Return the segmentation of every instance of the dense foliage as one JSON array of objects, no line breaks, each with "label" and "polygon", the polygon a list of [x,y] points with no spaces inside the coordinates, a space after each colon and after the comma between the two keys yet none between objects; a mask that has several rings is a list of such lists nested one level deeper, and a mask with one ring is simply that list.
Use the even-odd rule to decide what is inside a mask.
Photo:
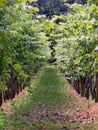
[{"label": "dense foliage", "polygon": [[[88,0],[87,4],[83,5],[84,0],[81,0],[80,4],[76,4],[71,5],[65,2],[65,6],[68,7],[68,13],[64,14],[60,14],[60,7],[59,9],[57,5],[57,1],[55,1],[55,6],[53,3],[52,10],[49,6],[48,10],[47,15],[59,14],[53,16],[48,19],[48,17],[42,15],[38,15],[39,8],[34,7],[30,6],[30,2],[33,0],[1,0],[0,3],[0,107],[4,101],[14,98],[25,86],[29,86],[30,80],[40,69],[40,68],[48,63],[53,65],[58,68],[73,86],[77,92],[88,99],[92,96],[92,98],[98,103],[98,0]],[[35,104],[39,103],[40,108],[40,102],[47,105],[61,103],[66,103],[71,101],[70,95],[64,85],[64,81],[61,76],[57,71],[57,70],[51,67],[46,67],[41,73],[36,83],[28,89],[28,96],[24,99],[13,105],[15,112],[19,112],[23,114],[23,116],[28,117],[27,113],[25,113],[25,109],[27,111],[29,107],[33,108],[31,103]],[[13,123],[8,126],[14,127],[15,123],[15,129],[24,129],[24,121],[22,127],[20,123],[22,120],[15,114],[15,122],[11,120]],[[0,119],[1,123],[0,129],[4,129],[9,121],[5,119],[4,113],[0,111]],[[26,125],[27,129],[31,129],[37,125],[30,125],[27,120]],[[71,1],[68,3],[73,3],[73,0]],[[57,129],[57,126],[53,125],[53,129],[55,126]],[[66,0],[61,0],[64,2]],[[19,123],[21,127],[19,128]]]},{"label": "dense foliage", "polygon": [[42,0],[38,0],[37,2],[34,2],[30,5],[35,5],[33,6],[38,7],[40,12],[38,13],[46,15],[50,17],[54,15],[60,15],[58,14],[63,13],[67,11],[67,9],[61,1],[62,0],[44,0],[46,1]]},{"label": "dense foliage", "polygon": [[[25,5],[21,4],[19,0],[15,3],[5,3],[5,6],[1,1],[0,6],[1,6],[0,11],[0,97],[2,101],[2,95],[3,93],[4,100],[9,99],[15,97],[15,93],[19,93],[20,89],[25,88],[23,87],[27,85],[27,80],[28,82],[33,74],[45,63],[46,59],[48,59],[50,55],[49,50],[49,44],[48,39],[40,22],[40,21],[34,18],[34,13],[39,10],[36,8],[31,7],[27,9]],[[0,104],[1,106],[2,102],[1,100]]]},{"label": "dense foliage", "polygon": [[75,3],[84,4],[88,1],[86,0],[37,0],[37,2],[34,2],[30,5],[34,5],[34,6],[39,8],[39,13],[41,14],[45,14],[45,15],[50,17],[54,15],[60,15],[62,13],[66,13],[68,10],[67,6],[64,5],[65,2],[71,4]]},{"label": "dense foliage", "polygon": [[[98,26],[98,10],[97,5],[88,3],[88,4],[83,6],[81,5],[74,4],[70,6],[68,5],[73,12],[68,14],[67,16],[63,16],[63,21],[65,22],[60,21],[58,27],[59,32],[60,30],[59,34],[57,30],[56,34],[57,32],[59,38],[57,39],[55,39],[57,43],[56,47],[55,48],[55,57],[57,61],[56,62],[59,68],[64,72],[66,76],[70,78],[74,81],[77,81],[75,88],[79,90],[76,90],[80,93],[81,91],[81,95],[84,96],[86,95],[87,98],[89,98],[89,92],[90,90],[93,97],[96,100],[98,100],[97,92],[98,82],[97,75],[96,75],[98,72]],[[79,87],[79,84],[81,84],[81,87]],[[76,87],[77,85],[78,87],[78,88]]]},{"label": "dense foliage", "polygon": [[[82,96],[86,95],[89,99],[89,88],[91,91],[92,97],[97,101],[98,97],[97,84],[98,84],[97,79],[98,65],[97,67],[98,61],[98,27],[97,29],[98,24],[98,20],[97,15],[98,17],[97,1],[89,0],[87,4],[83,5],[75,4],[71,5],[67,4],[69,12],[65,15],[53,16],[53,18],[49,19],[42,16],[37,15],[38,8],[30,6],[27,4],[23,4],[23,2],[27,2],[26,0],[17,0],[13,2],[5,0],[0,2],[0,43],[0,101],[0,105],[2,104],[2,100],[10,99],[14,98],[16,93],[18,94],[21,89],[25,87],[33,74],[38,71],[38,69],[42,66],[48,61],[50,63],[54,63],[64,72],[67,77],[71,78],[72,81],[76,81],[76,89]],[[90,77],[92,81],[92,85],[88,85],[89,79]],[[78,86],[81,82],[81,87]],[[28,1],[29,3],[33,1]],[[88,86],[92,86],[91,88]]]}]

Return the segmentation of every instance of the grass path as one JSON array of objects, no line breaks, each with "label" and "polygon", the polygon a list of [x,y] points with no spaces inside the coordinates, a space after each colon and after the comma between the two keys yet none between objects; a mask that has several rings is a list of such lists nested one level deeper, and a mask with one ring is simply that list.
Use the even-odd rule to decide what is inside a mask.
[{"label": "grass path", "polygon": [[11,107],[13,113],[12,114],[7,120],[8,120],[7,124],[8,124],[5,130],[90,130],[98,130],[98,128],[96,124],[95,117],[90,116],[90,112],[85,111],[89,109],[90,102],[89,104],[85,99],[81,100],[81,97],[79,100],[75,94],[74,90],[70,89],[70,86],[68,86],[68,83],[65,83],[65,80],[61,75],[54,67],[48,67],[50,66],[43,68],[40,72],[37,78],[33,84],[28,88],[27,96],[26,97],[19,100],[15,100],[12,104]]}]

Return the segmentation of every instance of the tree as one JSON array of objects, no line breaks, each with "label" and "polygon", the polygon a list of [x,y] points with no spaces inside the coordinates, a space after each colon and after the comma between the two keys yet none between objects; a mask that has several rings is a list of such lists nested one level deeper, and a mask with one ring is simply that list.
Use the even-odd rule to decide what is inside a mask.
[{"label": "tree", "polygon": [[0,67],[0,93],[2,90],[2,92],[4,99],[1,100],[11,99],[15,97],[15,94],[22,90],[29,82],[30,78],[37,72],[39,68],[45,64],[50,56],[49,43],[47,36],[46,36],[44,31],[42,31],[42,24],[39,20],[35,19],[34,13],[35,15],[36,8],[24,8],[22,4],[19,3],[22,1],[17,1],[17,2],[12,4],[12,3],[8,5],[8,3],[4,5],[0,8],[0,28],[1,26],[0,33]]},{"label": "tree", "polygon": [[61,35],[61,39],[57,39],[57,45],[55,48],[55,57],[57,62],[56,63],[61,70],[64,70],[62,71],[66,73],[64,74],[72,79],[72,81],[78,80],[80,81],[81,95],[84,96],[88,90],[89,92],[88,87],[85,86],[85,83],[90,76],[92,75],[96,75],[97,71],[97,67],[94,66],[95,62],[95,58],[92,57],[97,53],[94,53],[94,51],[97,45],[98,40],[97,39],[97,32],[98,34],[97,26],[98,22],[97,17],[97,10],[98,12],[97,6],[93,4],[91,5],[88,4],[83,6],[81,5],[74,4],[70,6],[71,10],[75,11],[73,16],[73,12],[68,14],[67,16],[63,16],[63,20],[61,20],[66,22],[60,22],[58,26],[61,30],[61,32],[57,34],[59,35],[57,36]]}]

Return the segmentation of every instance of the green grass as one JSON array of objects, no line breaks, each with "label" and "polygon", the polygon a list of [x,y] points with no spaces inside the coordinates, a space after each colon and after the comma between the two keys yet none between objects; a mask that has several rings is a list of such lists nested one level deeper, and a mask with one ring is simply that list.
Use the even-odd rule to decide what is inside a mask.
[{"label": "green grass", "polygon": [[1,108],[0,111],[0,130],[5,130],[8,124],[8,119],[2,110]]},{"label": "green grass", "polygon": [[[62,110],[64,110],[64,113],[67,115],[63,117],[65,118],[68,117],[71,119],[71,110],[74,109],[72,103],[73,105],[76,101],[74,98],[73,100],[68,90],[67,89],[67,85],[65,84],[65,80],[61,75],[57,69],[52,66],[49,66],[42,68],[39,73],[35,80],[28,89],[27,96],[23,99],[17,100],[12,103],[11,108],[13,113],[9,119],[9,124],[7,121],[7,124],[3,114],[1,114],[2,116],[2,125],[0,128],[0,130],[89,130],[87,129],[93,130],[97,130],[98,127],[95,126],[91,124],[87,124],[87,123],[81,125],[78,121],[74,123],[71,124],[67,122],[63,122],[62,124],[62,115],[60,120],[59,116],[60,118],[59,113],[62,114]],[[55,121],[50,119],[54,118],[57,120]],[[8,126],[6,129],[6,125],[8,124]],[[70,110],[70,113],[67,112]],[[61,107],[62,105],[64,108]],[[33,119],[36,118],[35,120]],[[48,111],[48,115],[47,113]],[[56,117],[57,115],[57,119]],[[58,122],[59,120],[59,124]]]},{"label": "green grass", "polygon": [[[72,99],[70,94],[67,89],[67,87],[65,83],[65,80],[57,70],[53,67],[48,66],[43,68],[42,68],[37,77],[37,78],[33,84],[28,88],[28,92],[27,96],[23,99],[16,101],[14,101],[11,107],[12,107],[13,114],[12,115],[10,119],[9,127],[6,129],[15,130],[41,130],[39,129],[46,130],[56,130],[59,128],[58,124],[56,124],[50,121],[38,121],[34,122],[30,121],[30,117],[33,111],[37,109],[37,106],[43,105],[45,107],[41,108],[44,109],[46,111],[47,109],[51,109],[54,113],[56,108],[55,106],[58,104],[66,104],[66,105],[72,102]],[[40,106],[38,109],[41,110]]]},{"label": "green grass", "polygon": [[31,85],[31,86],[28,91],[29,91],[30,98],[32,99],[33,103],[37,104],[39,103],[47,105],[50,105],[48,106],[52,105],[52,106],[59,103],[60,104],[66,103],[66,104],[70,102],[71,98],[66,86],[64,79],[59,72],[55,69],[53,68],[55,67],[48,67],[50,66],[43,68],[39,74],[38,78],[35,83],[36,84]]},{"label": "green grass", "polygon": [[55,107],[56,104],[67,104],[71,103],[72,99],[70,94],[67,89],[67,87],[65,83],[65,80],[58,71],[54,67],[48,66],[43,68],[42,68],[39,73],[36,79],[31,85],[28,89],[27,96],[23,99],[14,101],[11,106],[12,109],[14,113],[18,111],[21,112],[21,110],[26,111],[24,110],[28,110],[28,108],[32,109],[35,108],[35,105],[42,104],[46,105],[46,107]]}]

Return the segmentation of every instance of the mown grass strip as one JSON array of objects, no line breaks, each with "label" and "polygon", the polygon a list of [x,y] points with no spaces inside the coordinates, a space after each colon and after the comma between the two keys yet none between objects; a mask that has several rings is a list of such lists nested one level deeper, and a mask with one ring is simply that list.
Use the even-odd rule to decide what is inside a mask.
[{"label": "mown grass strip", "polygon": [[[39,73],[35,82],[31,84],[31,85],[28,89],[27,96],[23,99],[16,101],[13,102],[12,106],[12,110],[13,114],[11,116],[9,121],[9,125],[7,129],[14,130],[20,130],[24,129],[29,130],[37,130],[41,129],[46,130],[57,130],[59,127],[59,125],[52,122],[51,120],[51,116],[55,116],[55,110],[57,106],[64,104],[68,105],[68,104],[72,103],[72,99],[70,94],[67,89],[67,85],[65,83],[65,79],[63,78],[58,70],[52,66],[47,66],[43,68],[42,68]],[[47,119],[47,111],[49,116]],[[49,114],[50,112],[50,116]]]},{"label": "mown grass strip", "polygon": [[[68,90],[67,89],[67,85],[65,84],[65,80],[61,75],[55,68],[51,66],[47,66],[47,67],[42,68],[38,75],[37,79],[35,81],[28,89],[27,96],[23,99],[17,100],[13,102],[12,107],[12,112],[13,112],[10,118],[9,117],[9,122],[10,123],[5,123],[6,120],[5,119],[3,115],[4,114],[1,114],[3,118],[1,127],[0,128],[2,128],[2,130],[60,130],[64,129],[71,130],[85,130],[89,129],[93,130],[97,130],[98,126],[96,129],[94,126],[94,125],[86,123],[85,124],[81,124],[78,120],[76,122],[72,123],[70,123],[70,120],[72,120],[72,109],[74,109],[74,104],[76,101],[74,98],[73,100]],[[6,129],[7,124],[8,124],[8,127]],[[69,114],[69,110],[71,110],[70,112]]]},{"label": "mown grass strip", "polygon": [[49,67],[44,67],[40,72],[38,78],[35,83],[36,84],[31,85],[31,86],[28,91],[29,91],[30,98],[32,99],[32,103],[38,104],[39,103],[49,105],[61,104],[66,103],[64,104],[70,103],[71,97],[70,93],[68,92],[67,87],[64,80],[65,80],[58,71],[54,67],[48,66]]}]

